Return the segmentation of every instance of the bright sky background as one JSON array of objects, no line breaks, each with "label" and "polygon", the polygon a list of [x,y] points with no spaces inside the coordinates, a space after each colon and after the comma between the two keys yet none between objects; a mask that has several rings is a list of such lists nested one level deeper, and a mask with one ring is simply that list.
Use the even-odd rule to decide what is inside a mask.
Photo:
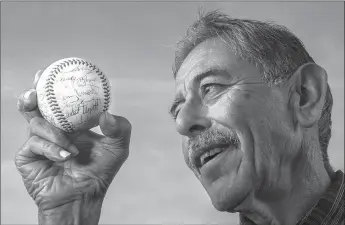
[{"label": "bright sky background", "polygon": [[[196,13],[201,3],[146,2],[101,2],[2,2],[1,13],[1,187],[2,198],[1,217],[3,224],[37,224],[37,208],[27,193],[13,162],[14,154],[26,141],[27,123],[16,110],[16,98],[24,89],[30,88],[35,72],[61,58],[76,56],[91,60],[105,71],[113,84],[113,99],[111,112],[127,117],[133,126],[130,156],[109,188],[103,207],[100,224],[147,223],[167,224],[180,223],[219,223],[236,224],[238,215],[217,212],[213,207],[205,191],[184,162],[180,145],[180,139],[167,112],[174,90],[171,67],[174,54],[173,47],[177,40],[185,34],[186,29],[196,18]],[[272,20],[289,28],[303,41],[313,58],[327,70],[334,98],[333,119],[333,136],[331,140],[329,152],[332,164],[335,168],[344,170],[344,10],[343,3],[306,3],[274,3],[270,2],[260,3],[247,2],[221,3],[203,3],[206,9],[220,9],[234,17],[264,20]]]}]

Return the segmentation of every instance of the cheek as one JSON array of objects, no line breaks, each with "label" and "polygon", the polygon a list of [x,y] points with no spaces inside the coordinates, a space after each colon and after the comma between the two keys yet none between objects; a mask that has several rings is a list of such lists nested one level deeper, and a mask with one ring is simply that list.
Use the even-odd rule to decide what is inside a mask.
[{"label": "cheek", "polygon": [[252,109],[259,107],[259,103],[251,96],[253,96],[250,92],[239,90],[231,90],[219,100],[216,104],[209,108],[210,117],[215,121],[220,124],[224,127],[233,130],[237,135],[240,140],[241,159],[243,163],[240,167],[246,167],[251,164],[251,170],[254,160],[254,147],[255,141],[253,133],[251,124],[251,120],[255,120],[258,119],[257,114],[257,110]]},{"label": "cheek", "polygon": [[[272,111],[267,103],[269,101],[264,96],[266,95],[260,95],[260,90],[245,90],[237,89],[235,90],[231,90],[219,100],[216,104],[209,108],[209,112],[212,117],[212,119],[226,127],[234,130],[239,136],[241,144],[241,149],[243,153],[243,160],[249,163],[255,164],[255,167],[260,167],[263,162],[266,162],[270,151],[271,141],[270,134],[266,131],[270,131],[272,128],[270,121],[272,118],[269,113]],[[267,121],[265,120],[271,118]]]},{"label": "cheek", "polygon": [[246,97],[238,90],[234,89],[230,89],[220,97],[214,105],[208,106],[208,115],[211,119],[228,127],[232,127],[236,124],[243,124],[246,116],[246,106],[248,106],[248,101],[251,97]]},{"label": "cheek", "polygon": [[296,153],[295,151],[296,147],[292,137],[293,133],[293,129],[290,123],[289,124],[288,113],[282,109],[284,108],[279,106],[279,102],[271,101],[271,104],[266,103],[261,109],[256,111],[256,119],[250,120],[248,125],[253,136],[254,144],[254,158],[255,168],[262,182],[272,184],[277,183],[281,175],[285,165],[294,158]]}]

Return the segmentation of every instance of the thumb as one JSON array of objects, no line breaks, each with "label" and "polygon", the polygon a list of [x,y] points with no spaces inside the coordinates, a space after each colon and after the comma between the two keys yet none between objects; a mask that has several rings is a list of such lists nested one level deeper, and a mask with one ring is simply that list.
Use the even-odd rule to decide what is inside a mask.
[{"label": "thumb", "polygon": [[100,128],[103,134],[107,137],[106,140],[106,144],[113,145],[113,147],[118,148],[129,148],[130,139],[131,135],[131,131],[132,127],[130,122],[125,118],[120,116],[116,116],[111,114],[107,112],[105,112],[101,114],[99,121]]}]

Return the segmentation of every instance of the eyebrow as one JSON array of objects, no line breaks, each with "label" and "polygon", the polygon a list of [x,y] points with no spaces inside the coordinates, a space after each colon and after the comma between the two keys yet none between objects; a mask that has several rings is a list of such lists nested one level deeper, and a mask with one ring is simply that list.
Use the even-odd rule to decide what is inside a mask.
[{"label": "eyebrow", "polygon": [[213,69],[206,70],[206,71],[199,74],[192,79],[193,84],[194,83],[198,83],[200,82],[205,78],[211,76],[231,76],[228,71],[224,69],[212,68]]},{"label": "eyebrow", "polygon": [[[193,84],[194,83],[198,83],[200,82],[205,78],[211,76],[231,76],[228,71],[224,69],[212,68],[213,69],[206,70],[206,71],[199,74],[192,79]],[[169,110],[169,114],[173,117],[175,117],[175,111],[179,104],[184,101],[180,96],[178,97],[176,97],[174,101]]]}]

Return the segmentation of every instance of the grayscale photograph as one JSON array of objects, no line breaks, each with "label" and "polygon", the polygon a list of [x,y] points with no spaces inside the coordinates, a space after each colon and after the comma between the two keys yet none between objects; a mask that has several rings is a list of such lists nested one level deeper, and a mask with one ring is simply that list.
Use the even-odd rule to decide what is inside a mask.
[{"label": "grayscale photograph", "polygon": [[1,5],[1,224],[79,225],[134,224],[292,225],[344,225],[344,2],[250,1],[4,1]]}]

